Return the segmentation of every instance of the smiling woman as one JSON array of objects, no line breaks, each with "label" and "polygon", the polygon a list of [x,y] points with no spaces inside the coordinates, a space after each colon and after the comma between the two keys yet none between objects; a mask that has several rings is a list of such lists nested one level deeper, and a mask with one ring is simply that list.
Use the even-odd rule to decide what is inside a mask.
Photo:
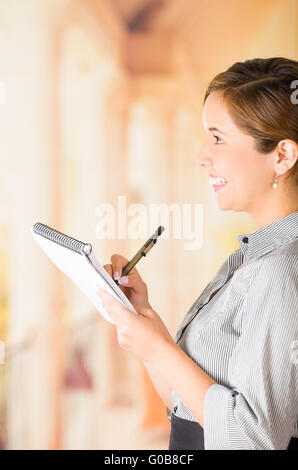
[{"label": "smiling woman", "polygon": [[[199,156],[201,164],[210,168],[210,182],[217,191],[217,201],[221,209],[248,212],[261,228],[252,233],[238,236],[239,248],[229,255],[214,277],[190,308],[179,327],[174,341],[158,314],[151,308],[143,282],[138,273],[128,275],[127,295],[133,304],[135,297],[146,306],[135,310],[140,314],[135,316],[114,299],[105,297],[106,306],[116,322],[119,345],[143,360],[155,387],[167,408],[171,425],[170,450],[228,449],[269,450],[298,448],[298,429],[297,398],[297,363],[292,353],[293,344],[297,343],[298,215],[297,193],[298,123],[297,108],[290,98],[292,81],[298,76],[298,63],[287,59],[274,58],[252,60],[235,64],[212,81],[205,95],[203,117],[204,125],[209,137]],[[112,264],[105,267],[110,274],[121,273],[125,261],[118,255],[112,255]],[[280,175],[277,188],[275,175]]]},{"label": "smiling woman", "polygon": [[[289,346],[297,335],[297,306],[298,168],[298,107],[291,98],[292,84],[298,76],[298,62],[283,58],[268,58],[238,62],[212,80],[205,94],[203,116],[204,126],[210,138],[203,147],[198,158],[198,163],[209,168],[209,182],[218,195],[217,201],[221,209],[248,212],[261,228],[247,236],[239,236],[240,249],[236,250],[221,267],[213,280],[193,305],[178,329],[175,341],[201,368],[218,382],[209,386],[204,398],[204,428],[198,423],[190,400],[187,404],[177,391],[173,391],[172,427],[170,449],[276,449],[297,448],[298,435],[296,398],[297,394],[297,365],[289,360]],[[224,299],[229,307],[223,308]]]},{"label": "smiling woman", "polygon": [[[238,61],[226,71],[219,74],[211,81],[205,94],[203,118],[205,128],[212,133],[212,142],[208,142],[202,149],[198,158],[200,163],[213,169],[211,177],[218,176],[226,178],[228,185],[214,186],[213,180],[209,181],[218,192],[218,204],[222,210],[247,211],[257,222],[260,228],[279,218],[280,214],[291,213],[295,208],[298,190],[298,168],[297,163],[298,135],[298,106],[293,103],[292,95],[293,83],[298,76],[298,63],[292,59],[276,58],[248,60],[242,63]],[[276,194],[272,194],[272,189],[280,188]]]}]

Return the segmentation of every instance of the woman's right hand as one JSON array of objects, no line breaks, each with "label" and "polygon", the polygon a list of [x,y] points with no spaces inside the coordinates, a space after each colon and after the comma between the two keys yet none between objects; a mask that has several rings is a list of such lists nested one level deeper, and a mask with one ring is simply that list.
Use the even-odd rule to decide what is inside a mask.
[{"label": "woman's right hand", "polygon": [[120,279],[124,267],[129,261],[124,257],[118,254],[113,254],[111,257],[111,264],[105,264],[103,267],[114,280],[117,279],[119,284],[119,287],[137,311],[139,307],[145,307],[152,308],[149,303],[147,285],[142,279],[139,273],[135,267],[123,278],[127,278],[128,283],[123,283]]}]

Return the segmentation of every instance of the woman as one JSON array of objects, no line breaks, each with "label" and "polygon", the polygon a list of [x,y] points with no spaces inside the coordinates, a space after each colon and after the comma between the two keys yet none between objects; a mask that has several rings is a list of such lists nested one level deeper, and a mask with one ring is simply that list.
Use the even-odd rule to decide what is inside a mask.
[{"label": "woman", "polygon": [[127,277],[121,278],[122,267],[129,261],[119,255],[112,255],[111,264],[104,267],[115,280],[120,278],[123,290],[140,315],[133,314],[101,289],[99,293],[117,328],[118,340],[121,347],[135,354],[144,361],[153,383],[168,409],[171,422],[170,449],[289,449],[297,447],[297,354],[298,208],[298,106],[293,98],[293,83],[298,77],[298,62],[282,58],[269,58],[238,62],[212,80],[207,90],[204,101],[203,122],[208,138],[199,155],[198,162],[208,168],[209,179],[221,210],[248,212],[257,223],[258,230],[252,233],[238,236],[239,248],[229,256],[182,321],[174,341],[158,314],[150,307],[146,285],[135,267]]}]

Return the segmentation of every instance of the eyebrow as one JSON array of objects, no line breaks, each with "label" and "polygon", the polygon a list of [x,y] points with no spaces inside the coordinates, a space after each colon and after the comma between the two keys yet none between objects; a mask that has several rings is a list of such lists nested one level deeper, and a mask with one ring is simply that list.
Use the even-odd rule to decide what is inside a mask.
[{"label": "eyebrow", "polygon": [[215,127],[209,127],[208,130],[211,131],[216,131],[221,133],[227,136],[227,134],[222,131],[221,131]]}]

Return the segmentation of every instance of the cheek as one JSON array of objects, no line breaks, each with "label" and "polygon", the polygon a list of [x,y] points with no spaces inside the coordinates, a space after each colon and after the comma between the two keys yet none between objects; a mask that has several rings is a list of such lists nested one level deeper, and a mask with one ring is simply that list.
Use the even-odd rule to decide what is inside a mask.
[{"label": "cheek", "polygon": [[256,165],[252,156],[249,151],[243,151],[243,147],[241,150],[236,148],[231,150],[224,160],[225,165],[226,177],[242,183],[253,178],[256,172]]},{"label": "cheek", "polygon": [[[265,185],[264,182],[264,175],[265,171],[261,163],[251,155],[247,158],[242,158],[243,156],[239,155],[239,160],[234,162],[233,168],[231,168],[231,172],[230,177],[234,192],[242,199],[249,199],[253,198],[258,197],[263,193]],[[228,173],[227,176],[228,179]]]},{"label": "cheek", "polygon": [[225,159],[224,164],[221,168],[222,174],[226,177],[229,182],[230,186],[230,191],[228,192],[232,195],[235,194],[239,198],[243,197],[247,197],[248,193],[253,190],[257,181],[256,169],[251,160],[247,154],[242,152],[235,152],[230,155]]}]

